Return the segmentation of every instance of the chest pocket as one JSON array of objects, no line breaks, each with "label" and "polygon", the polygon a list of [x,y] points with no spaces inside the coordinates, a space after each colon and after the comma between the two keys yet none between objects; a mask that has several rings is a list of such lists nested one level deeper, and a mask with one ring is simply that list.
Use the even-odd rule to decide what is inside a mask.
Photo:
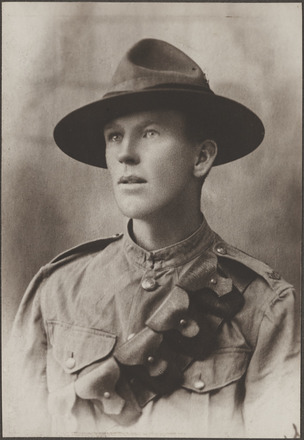
[{"label": "chest pocket", "polygon": [[221,349],[215,352],[205,360],[201,361],[195,361],[184,373],[184,382],[182,386],[187,389],[199,393],[206,393],[220,389],[241,379],[245,373],[250,359],[250,350],[236,349],[230,348],[232,349]]},{"label": "chest pocket", "polygon": [[116,335],[97,329],[93,329],[77,326],[57,321],[48,321],[47,323],[49,342],[51,347],[52,355],[55,359],[62,367],[65,373],[74,373],[90,365],[95,362],[103,359],[109,355],[113,349],[116,341]]}]

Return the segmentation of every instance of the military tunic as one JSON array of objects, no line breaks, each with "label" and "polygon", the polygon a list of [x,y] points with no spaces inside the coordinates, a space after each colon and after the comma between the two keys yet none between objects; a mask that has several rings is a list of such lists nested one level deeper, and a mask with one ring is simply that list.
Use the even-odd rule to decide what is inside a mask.
[{"label": "military tunic", "polygon": [[200,228],[186,240],[156,251],[147,251],[138,246],[128,234],[87,243],[64,253],[42,268],[30,285],[22,301],[15,321],[10,347],[10,382],[13,403],[11,417],[17,419],[14,435],[68,435],[127,436],[266,437],[283,438],[293,436],[293,425],[298,426],[298,340],[294,289],[268,266],[229,245],[210,229],[205,219]]}]

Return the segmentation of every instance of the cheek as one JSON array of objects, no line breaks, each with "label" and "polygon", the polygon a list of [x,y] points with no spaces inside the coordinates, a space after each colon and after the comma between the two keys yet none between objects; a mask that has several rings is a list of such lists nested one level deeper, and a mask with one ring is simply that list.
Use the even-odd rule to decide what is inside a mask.
[{"label": "cheek", "polygon": [[110,174],[112,180],[114,179],[115,171],[115,162],[113,152],[107,152],[107,150],[105,156],[106,160],[107,168]]},{"label": "cheek", "polygon": [[108,148],[106,146],[105,153],[105,157],[108,168],[109,168],[109,163],[111,163],[111,155],[112,157],[111,153],[110,153]]},{"label": "cheek", "polygon": [[188,154],[181,154],[184,152],[175,149],[173,153],[169,155],[163,156],[159,158],[155,165],[155,175],[160,185],[164,191],[169,187],[177,187],[175,188],[183,187],[193,176],[193,164],[191,159]]}]

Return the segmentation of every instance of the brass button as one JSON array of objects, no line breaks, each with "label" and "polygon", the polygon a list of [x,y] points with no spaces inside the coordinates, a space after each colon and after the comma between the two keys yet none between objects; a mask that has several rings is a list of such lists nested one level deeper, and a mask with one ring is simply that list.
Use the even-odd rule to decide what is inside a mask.
[{"label": "brass button", "polygon": [[127,340],[128,340],[132,339],[135,335],[135,333],[132,333],[128,335]]},{"label": "brass button", "polygon": [[67,368],[72,369],[74,366],[75,368],[76,363],[75,359],[71,357],[66,360],[65,364]]},{"label": "brass button", "polygon": [[227,252],[226,248],[224,246],[220,245],[219,244],[216,248],[216,252],[220,254],[225,255]]},{"label": "brass button", "polygon": [[210,284],[215,285],[217,284],[217,280],[215,278],[211,278],[210,283]]},{"label": "brass button", "polygon": [[157,283],[155,279],[151,277],[148,277],[143,279],[141,285],[144,290],[148,291],[152,291],[156,289],[157,285]]},{"label": "brass button", "polygon": [[105,397],[103,398],[109,399],[111,396],[109,392],[104,392],[103,396]]},{"label": "brass button", "polygon": [[152,364],[154,361],[154,357],[153,356],[149,356],[147,359],[148,363]]},{"label": "brass button", "polygon": [[187,325],[187,321],[185,319],[181,319],[179,323],[182,327],[185,327]]},{"label": "brass button", "polygon": [[199,380],[194,383],[194,387],[198,390],[202,390],[205,386],[205,383],[201,380]]}]

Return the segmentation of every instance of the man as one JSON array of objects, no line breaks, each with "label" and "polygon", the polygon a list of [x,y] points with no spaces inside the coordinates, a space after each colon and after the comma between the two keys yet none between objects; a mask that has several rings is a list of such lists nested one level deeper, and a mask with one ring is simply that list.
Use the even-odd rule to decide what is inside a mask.
[{"label": "man", "polygon": [[22,435],[114,435],[224,437],[292,437],[298,428],[297,361],[298,347],[293,288],[269,267],[229,245],[210,229],[201,211],[200,202],[201,187],[212,166],[229,162],[250,153],[263,141],[264,129],[259,117],[240,104],[214,94],[199,66],[185,54],[173,46],[160,40],[146,39],[133,46],[119,64],[108,92],[103,98],[66,116],[55,128],[55,141],[66,154],[85,163],[109,169],[118,206],[129,220],[127,233],[81,245],[62,254],[41,269],[30,285],[16,317],[11,344],[11,378],[14,414]]}]

